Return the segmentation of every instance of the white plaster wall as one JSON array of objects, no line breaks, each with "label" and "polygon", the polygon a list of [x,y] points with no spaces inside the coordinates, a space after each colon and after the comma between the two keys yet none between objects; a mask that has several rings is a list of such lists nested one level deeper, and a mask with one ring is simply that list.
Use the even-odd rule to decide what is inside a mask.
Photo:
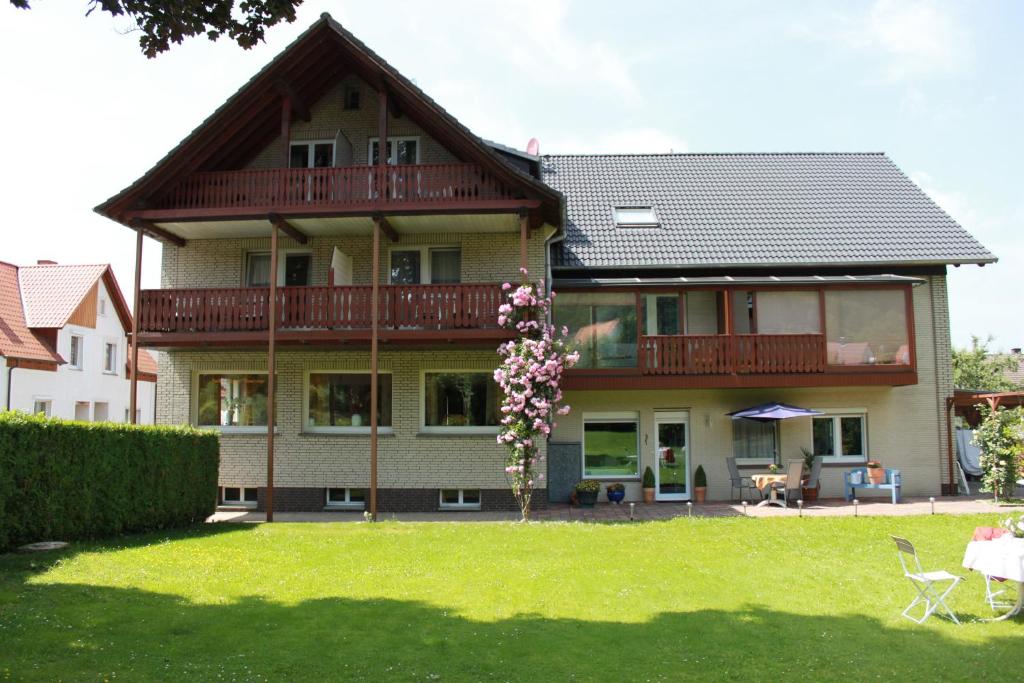
[{"label": "white plaster wall", "polygon": [[[74,420],[76,401],[88,402],[90,421],[95,417],[95,402],[108,403],[108,421],[124,423],[130,398],[130,383],[126,374],[127,339],[106,289],[101,281],[99,287],[99,297],[106,301],[105,314],[98,314],[96,329],[69,324],[58,332],[57,351],[65,360],[70,359],[72,334],[80,335],[85,339],[82,370],[73,369],[67,364],[60,366],[56,372],[22,369],[15,369],[11,381],[11,409],[32,412],[35,400],[48,400],[52,401],[51,416]],[[141,424],[153,424],[156,385],[152,382],[138,382],[138,403]],[[103,373],[104,347],[107,341],[118,344],[118,356],[113,374]]]}]

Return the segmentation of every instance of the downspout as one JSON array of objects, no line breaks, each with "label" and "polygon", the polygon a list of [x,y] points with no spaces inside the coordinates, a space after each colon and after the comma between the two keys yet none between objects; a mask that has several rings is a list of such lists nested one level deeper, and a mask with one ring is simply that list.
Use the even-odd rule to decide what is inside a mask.
[{"label": "downspout", "polygon": [[7,373],[6,394],[5,409],[9,411],[11,408],[11,390],[12,374],[14,369],[19,366],[18,359],[9,359],[7,368],[8,372]]},{"label": "downspout", "polygon": [[[947,449],[947,458],[949,481],[948,495],[956,495],[958,485],[954,476],[953,436],[952,421],[951,415],[954,407],[955,396],[948,396],[945,401],[946,409]],[[966,495],[970,495],[969,489]]]}]

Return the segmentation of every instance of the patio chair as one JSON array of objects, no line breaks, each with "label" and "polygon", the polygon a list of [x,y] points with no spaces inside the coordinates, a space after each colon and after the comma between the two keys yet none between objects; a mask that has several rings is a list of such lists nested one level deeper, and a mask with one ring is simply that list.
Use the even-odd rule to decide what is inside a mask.
[{"label": "patio chair", "polygon": [[818,487],[822,465],[822,459],[820,455],[813,458],[813,462],[807,482],[803,484],[803,488],[814,489]]},{"label": "patio chair", "polygon": [[739,490],[741,497],[745,488],[746,489],[757,493],[753,494],[759,499],[763,497],[762,492],[755,485],[753,481],[750,477],[744,477],[739,473],[735,457],[728,457],[726,460],[729,471],[731,486],[731,498],[734,491]]},{"label": "patio chair", "polygon": [[[903,538],[892,536],[898,550],[898,556],[906,578],[913,584],[918,594],[901,615],[920,625],[941,607],[953,622],[959,625],[959,620],[946,604],[945,599],[956,586],[962,581],[963,577],[951,574],[943,570],[928,572],[924,571],[913,544]],[[909,613],[922,602],[925,608],[923,615],[917,619]],[[942,593],[938,592],[937,586],[949,582],[949,586]]]},{"label": "patio chair", "polygon": [[786,507],[788,507],[791,501],[795,503],[798,500],[802,498],[802,480],[804,465],[803,460],[791,460],[787,463],[786,472],[786,482],[774,482],[772,486],[776,491],[776,497],[781,493]]}]

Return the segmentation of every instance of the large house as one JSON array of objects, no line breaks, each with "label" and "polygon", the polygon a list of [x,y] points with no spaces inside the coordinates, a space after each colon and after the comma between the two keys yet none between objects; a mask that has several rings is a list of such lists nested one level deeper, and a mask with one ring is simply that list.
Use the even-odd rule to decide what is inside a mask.
[{"label": "large house", "polygon": [[[838,495],[842,470],[874,458],[903,471],[904,494],[938,494],[953,482],[947,433],[952,382],[945,269],[950,264],[988,264],[996,259],[940,209],[883,154],[728,154],[538,155],[482,140],[326,14],[136,182],[96,209],[137,232],[164,241],[161,289],[139,292],[138,345],[161,350],[158,422],[214,428],[221,432],[221,503],[281,510],[357,509],[422,510],[512,507],[497,434],[496,345],[509,334],[496,324],[502,281],[517,281],[520,267],[554,284],[557,323],[568,327],[582,359],[565,381],[571,414],[560,420],[546,446],[549,500],[562,500],[581,477],[624,482],[631,500],[639,497],[642,472],[652,466],[659,500],[689,499],[696,466],[707,471],[710,499],[730,496],[727,456],[749,470],[811,451],[824,458],[823,495]],[[731,419],[726,413],[771,399],[820,411],[822,415],[773,424]]]},{"label": "large house", "polygon": [[[128,334],[131,328],[131,313],[109,265],[62,265],[43,260],[32,266],[18,266],[0,261],[0,390],[4,408],[82,421],[132,422],[129,408],[131,368]],[[154,423],[157,370],[157,362],[146,350],[140,350],[135,423]]]}]

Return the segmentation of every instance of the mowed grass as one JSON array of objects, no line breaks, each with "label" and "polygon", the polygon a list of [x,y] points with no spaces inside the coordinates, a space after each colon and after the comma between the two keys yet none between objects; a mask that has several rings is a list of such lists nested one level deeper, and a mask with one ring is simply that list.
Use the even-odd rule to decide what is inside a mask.
[{"label": "mowed grass", "polygon": [[[0,555],[0,680],[541,680],[900,680],[1015,679],[1019,676],[1024,622],[951,624],[934,618],[921,627],[899,617],[913,590],[900,574],[889,533],[911,537],[929,566],[957,571],[973,527],[996,521],[989,515],[886,518],[691,519],[619,525],[576,524],[452,523],[209,525],[193,531],[78,545],[62,555]],[[972,574],[950,600],[966,623],[988,615],[981,577]]]}]

